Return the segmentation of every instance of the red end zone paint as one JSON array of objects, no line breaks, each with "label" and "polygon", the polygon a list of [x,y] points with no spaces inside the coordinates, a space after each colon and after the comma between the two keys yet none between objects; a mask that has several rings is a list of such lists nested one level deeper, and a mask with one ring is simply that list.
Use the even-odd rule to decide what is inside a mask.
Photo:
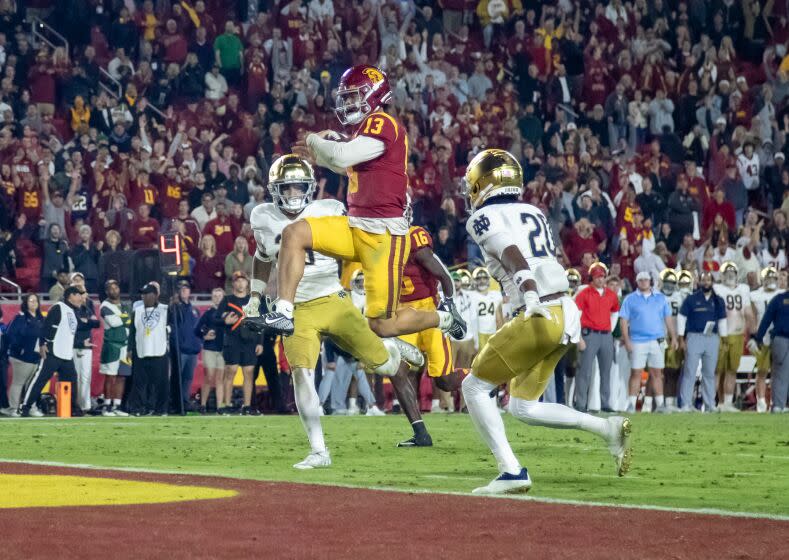
[{"label": "red end zone paint", "polygon": [[377,557],[399,560],[423,558],[481,559],[502,558],[644,559],[649,558],[789,558],[789,522],[618,508],[574,506],[437,494],[416,494],[219,478],[62,468],[0,463],[0,472],[21,473],[71,474],[222,487],[240,491],[236,498],[160,505],[0,510],[0,535],[4,557],[51,558],[56,551],[59,556],[86,558],[110,553],[113,558],[248,558],[310,558],[335,559]]}]

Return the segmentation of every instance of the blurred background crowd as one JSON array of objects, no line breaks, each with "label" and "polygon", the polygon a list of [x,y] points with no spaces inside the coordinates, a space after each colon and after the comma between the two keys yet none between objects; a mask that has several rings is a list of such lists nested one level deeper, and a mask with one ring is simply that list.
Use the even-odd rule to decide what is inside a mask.
[{"label": "blurred background crowd", "polygon": [[[541,207],[550,220],[564,264],[577,270],[584,284],[595,261],[605,262],[621,293],[635,289],[637,273],[648,272],[656,285],[664,268],[713,273],[715,280],[723,262],[736,262],[739,280],[758,288],[760,271],[769,265],[785,275],[789,173],[785,156],[789,116],[789,9],[783,0],[637,0],[630,2],[495,0],[388,1],[365,0],[0,0],[0,275],[27,291],[45,293],[68,284],[70,273],[81,273],[89,293],[101,292],[107,277],[116,275],[126,287],[121,257],[131,251],[158,247],[159,233],[178,232],[184,247],[183,271],[195,293],[208,294],[216,287],[231,291],[234,272],[250,272],[254,241],[248,221],[253,205],[270,199],[266,187],[267,167],[304,132],[340,127],[333,112],[335,86],[350,64],[374,63],[387,73],[395,95],[391,109],[406,124],[409,137],[409,178],[414,221],[434,233],[436,253],[446,264],[476,268],[481,253],[465,233],[466,210],[459,190],[466,163],[486,146],[506,148],[520,159],[527,182],[523,199]],[[318,197],[345,198],[346,179],[320,167]]]}]

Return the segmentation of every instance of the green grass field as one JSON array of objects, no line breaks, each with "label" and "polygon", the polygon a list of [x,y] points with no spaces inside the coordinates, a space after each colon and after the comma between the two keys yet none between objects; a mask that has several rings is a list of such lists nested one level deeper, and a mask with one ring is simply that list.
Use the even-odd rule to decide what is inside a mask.
[{"label": "green grass field", "polygon": [[[428,416],[426,420],[436,445],[427,449],[398,449],[393,446],[410,431],[401,415],[378,418],[350,417],[324,417],[324,425],[334,464],[330,470],[297,471],[290,467],[307,453],[306,439],[297,416],[283,417],[94,418],[0,421],[0,459],[29,460],[187,472],[264,480],[304,482],[413,490],[467,492],[496,475],[493,458],[483,446],[466,415]],[[626,478],[616,478],[612,461],[601,441],[586,433],[529,427],[506,417],[508,433],[517,455],[528,468],[535,484],[529,496],[546,498],[684,508],[710,508],[729,511],[789,515],[789,419],[788,415],[721,414],[705,415],[638,416],[634,418],[634,465]]]}]

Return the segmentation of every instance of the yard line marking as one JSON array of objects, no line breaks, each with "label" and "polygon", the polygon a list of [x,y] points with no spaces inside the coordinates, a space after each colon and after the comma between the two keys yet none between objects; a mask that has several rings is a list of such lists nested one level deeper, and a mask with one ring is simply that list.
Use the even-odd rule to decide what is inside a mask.
[{"label": "yard line marking", "polygon": [[738,457],[757,458],[775,459],[780,460],[789,460],[789,455],[774,455],[750,454],[742,453],[737,455]]},{"label": "yard line marking", "polygon": [[789,515],[725,510],[714,508],[692,508],[674,507],[644,504],[626,504],[521,495],[495,496],[478,496],[464,492],[426,489],[414,489],[380,486],[365,486],[339,483],[319,482],[302,482],[289,480],[253,479],[243,476],[231,474],[218,474],[196,471],[142,468],[132,467],[116,467],[86,464],[75,464],[51,461],[5,459],[0,457],[0,467],[2,463],[25,464],[44,466],[139,473],[181,475],[236,479],[237,480],[253,480],[259,482],[327,486],[344,488],[416,494],[438,494],[460,496],[479,499],[501,499],[520,500],[540,503],[589,507],[598,507],[706,515],[725,517],[764,519],[789,522]]}]

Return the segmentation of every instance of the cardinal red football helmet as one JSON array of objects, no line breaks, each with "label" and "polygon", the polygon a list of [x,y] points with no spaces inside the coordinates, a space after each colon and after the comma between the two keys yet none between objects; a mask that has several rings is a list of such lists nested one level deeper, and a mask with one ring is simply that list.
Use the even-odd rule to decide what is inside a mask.
[{"label": "cardinal red football helmet", "polygon": [[341,124],[346,126],[360,123],[365,116],[381,107],[391,99],[392,93],[385,73],[376,67],[369,65],[356,65],[345,71],[341,78],[336,96],[335,111]]}]

